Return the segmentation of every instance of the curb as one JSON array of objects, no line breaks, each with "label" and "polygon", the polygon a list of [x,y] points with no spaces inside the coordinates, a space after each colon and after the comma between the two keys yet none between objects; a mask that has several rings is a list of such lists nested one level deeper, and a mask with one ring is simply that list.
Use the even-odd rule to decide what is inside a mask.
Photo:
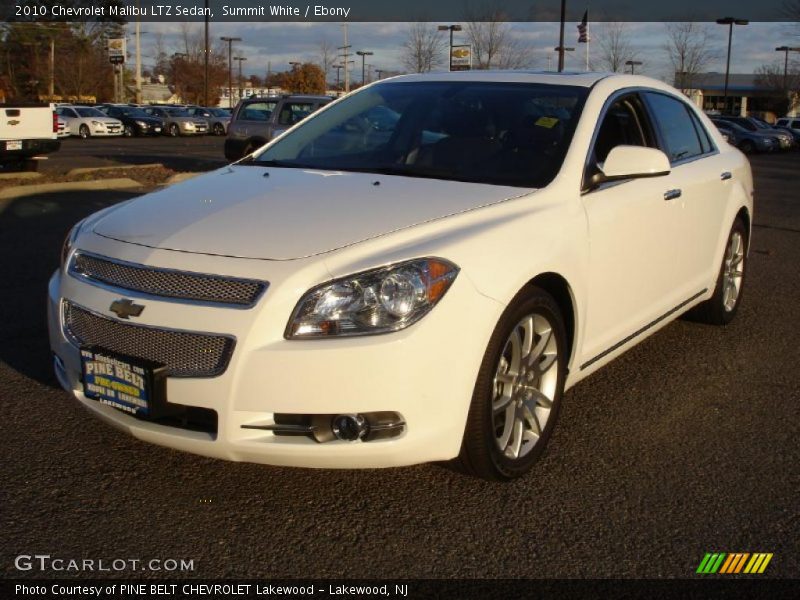
[{"label": "curb", "polygon": [[67,172],[67,176],[72,176],[86,174],[96,172],[110,171],[120,169],[135,169],[158,168],[163,168],[163,163],[147,163],[149,164],[133,165],[105,166],[106,167],[94,167],[76,168]]},{"label": "curb", "polygon": [[199,172],[180,172],[182,173],[177,173],[169,177],[162,185],[166,186],[182,182],[203,174]]},{"label": "curb", "polygon": [[41,178],[42,174],[38,172],[26,171],[15,173],[14,172],[4,173],[0,173],[0,180],[28,179]]},{"label": "curb", "polygon": [[81,182],[66,182],[43,184],[13,186],[0,190],[0,200],[4,200],[40,194],[60,192],[83,191],[98,191],[120,189],[128,189],[142,187],[142,184],[129,178],[116,178]]}]

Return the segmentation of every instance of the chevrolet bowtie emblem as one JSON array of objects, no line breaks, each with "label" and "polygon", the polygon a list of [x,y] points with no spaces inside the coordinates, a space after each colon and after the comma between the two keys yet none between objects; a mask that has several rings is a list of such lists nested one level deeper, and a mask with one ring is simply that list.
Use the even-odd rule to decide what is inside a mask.
[{"label": "chevrolet bowtie emblem", "polygon": [[15,120],[10,120],[6,123],[10,126],[15,126],[19,124],[20,122],[19,120],[13,119]]},{"label": "chevrolet bowtie emblem", "polygon": [[137,317],[142,313],[145,307],[141,305],[134,304],[132,300],[128,299],[121,299],[119,300],[115,300],[110,306],[109,310],[117,314],[121,319],[129,319],[130,316]]}]

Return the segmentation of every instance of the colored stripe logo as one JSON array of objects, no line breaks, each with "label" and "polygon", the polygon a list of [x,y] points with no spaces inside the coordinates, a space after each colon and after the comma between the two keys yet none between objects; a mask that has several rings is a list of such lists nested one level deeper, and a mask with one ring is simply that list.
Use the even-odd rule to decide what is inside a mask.
[{"label": "colored stripe logo", "polygon": [[759,574],[764,573],[767,566],[773,557],[773,553],[706,553],[696,571],[699,574]]}]

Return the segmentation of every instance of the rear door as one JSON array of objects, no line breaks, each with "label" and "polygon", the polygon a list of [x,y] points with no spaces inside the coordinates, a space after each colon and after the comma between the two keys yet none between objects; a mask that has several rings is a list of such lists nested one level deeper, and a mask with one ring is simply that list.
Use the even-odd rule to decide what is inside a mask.
[{"label": "rear door", "polygon": [[643,93],[652,120],[656,125],[660,147],[669,157],[672,169],[669,188],[673,198],[664,202],[669,205],[664,217],[676,239],[672,247],[673,267],[669,272],[674,279],[674,292],[671,297],[676,304],[704,290],[713,283],[717,265],[715,257],[722,215],[733,181],[733,174],[726,169],[727,158],[719,153],[711,137],[691,106],[685,101],[667,93],[649,91]]}]

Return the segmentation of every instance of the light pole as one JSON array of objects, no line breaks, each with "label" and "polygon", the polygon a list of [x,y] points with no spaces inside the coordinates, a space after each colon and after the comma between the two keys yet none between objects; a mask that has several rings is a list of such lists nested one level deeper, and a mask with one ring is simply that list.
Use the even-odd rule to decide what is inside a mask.
[{"label": "light pole", "polygon": [[362,78],[361,83],[362,87],[366,83],[365,78],[365,60],[366,56],[372,56],[374,53],[370,51],[357,51],[356,54],[362,58]]},{"label": "light pole", "polygon": [[232,97],[232,43],[236,41],[242,41],[242,38],[238,37],[230,37],[222,36],[220,39],[223,41],[228,43],[229,67],[229,84],[228,88],[229,108],[233,108]]},{"label": "light pole", "polygon": [[559,57],[558,63],[559,67],[558,68],[558,72],[563,72],[564,68],[565,56],[565,52],[571,52],[576,49],[573,47],[565,47],[561,45],[554,48],[554,51],[558,53],[558,59]]},{"label": "light pole", "polygon": [[343,65],[335,64],[331,66],[336,69],[336,87],[337,91],[339,91],[340,85],[340,72],[343,67]]},{"label": "light pole", "polygon": [[238,62],[238,84],[239,92],[238,96],[240,101],[242,98],[242,63],[248,59],[242,56],[237,56],[232,58]]},{"label": "light pole", "polygon": [[559,44],[555,49],[558,53],[558,72],[563,72],[565,60],[565,51],[570,50],[564,47],[564,36],[566,12],[566,0],[561,0],[560,9],[560,23]]},{"label": "light pole", "polygon": [[788,89],[787,80],[788,82],[788,58],[789,52],[800,52],[800,47],[794,47],[782,46],[775,48],[775,51],[784,52],[785,54],[784,68],[783,79],[783,87],[785,93]]},{"label": "light pole", "polygon": [[449,50],[448,57],[449,71],[452,71],[452,59],[453,39],[453,35],[455,31],[462,31],[462,26],[457,24],[453,24],[449,25],[442,25],[438,26],[438,31],[449,31]]},{"label": "light pole", "polygon": [[643,63],[640,61],[629,60],[625,62],[625,66],[630,66],[631,71],[630,72],[632,75],[636,73],[635,72],[634,70],[635,66],[641,66]]},{"label": "light pole", "polygon": [[204,106],[209,107],[209,17],[209,1],[205,0],[204,36]]},{"label": "light pole", "polygon": [[749,21],[745,19],[739,19],[732,17],[726,17],[715,20],[717,24],[729,26],[729,34],[725,77],[724,88],[724,110],[728,112],[728,108],[727,104],[730,65],[733,25],[739,25],[743,26],[749,24]]},{"label": "light pole", "polygon": [[179,65],[178,61],[182,60],[189,55],[185,53],[175,53],[172,55],[173,61],[174,79],[175,91],[175,95],[176,99],[180,98],[179,91]]}]

